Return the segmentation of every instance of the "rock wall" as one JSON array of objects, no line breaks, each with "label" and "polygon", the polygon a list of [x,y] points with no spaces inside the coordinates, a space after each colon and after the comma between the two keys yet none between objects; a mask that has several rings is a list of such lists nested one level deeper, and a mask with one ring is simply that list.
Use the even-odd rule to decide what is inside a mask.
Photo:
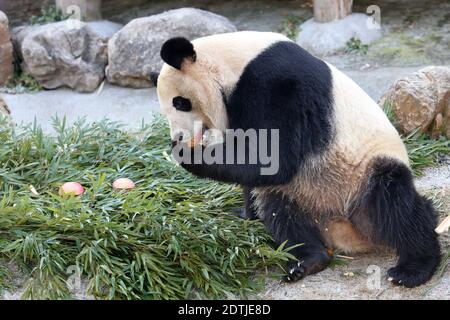
[{"label": "rock wall", "polygon": [[18,25],[28,20],[31,16],[39,14],[42,7],[47,7],[55,3],[54,0],[0,0],[0,11],[3,11],[8,17],[11,25]]},{"label": "rock wall", "polygon": [[[40,13],[41,8],[45,8],[51,5],[55,5],[55,0],[0,0],[0,11],[4,11],[9,18],[11,25],[15,26],[25,23],[32,16]],[[141,6],[149,3],[151,0],[102,0],[102,4],[101,9],[103,17],[108,18],[123,12],[128,9]],[[160,2],[162,0],[156,0]]]},{"label": "rock wall", "polygon": [[103,17],[107,17],[105,18],[111,17],[119,13],[121,13],[127,9],[144,5],[144,4],[148,4],[150,2],[147,0],[102,0],[102,13]]},{"label": "rock wall", "polygon": [[[55,5],[55,0],[0,0],[0,11],[3,11],[9,18],[11,25],[16,26],[24,23],[32,16],[40,13],[41,8],[45,8],[51,5]],[[112,17],[129,9],[145,5],[152,1],[159,3],[165,1],[163,0],[102,0],[101,11],[104,18]],[[57,0],[61,2],[67,2],[67,0]],[[77,3],[77,0],[73,1]]]},{"label": "rock wall", "polygon": [[[101,12],[102,0],[55,0],[56,6],[58,9],[65,13],[73,13],[75,18],[79,18],[84,21],[94,21],[101,20]],[[78,7],[78,10],[74,12],[74,8]]]}]

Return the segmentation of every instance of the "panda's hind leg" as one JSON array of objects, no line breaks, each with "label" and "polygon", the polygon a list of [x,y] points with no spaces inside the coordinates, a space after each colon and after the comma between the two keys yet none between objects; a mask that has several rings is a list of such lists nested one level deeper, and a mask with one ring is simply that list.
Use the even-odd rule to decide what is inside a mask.
[{"label": "panda's hind leg", "polygon": [[399,257],[397,265],[388,271],[389,280],[398,285],[413,287],[423,284],[432,277],[440,261],[440,248],[437,235],[434,231],[437,223],[437,215],[430,201],[417,193],[413,183],[413,179],[410,169],[405,165],[393,159],[379,158],[373,164],[372,171],[365,194],[353,211],[351,220],[360,231],[364,233],[373,243],[387,246],[395,249]]},{"label": "panda's hind leg", "polygon": [[277,193],[269,193],[262,196],[258,196],[258,211],[264,224],[278,246],[285,242],[285,247],[300,245],[288,251],[297,259],[288,262],[288,272],[284,280],[290,282],[296,281],[310,274],[316,273],[323,270],[329,265],[331,258],[321,236],[320,231],[312,220],[313,215],[289,200],[281,194]]}]

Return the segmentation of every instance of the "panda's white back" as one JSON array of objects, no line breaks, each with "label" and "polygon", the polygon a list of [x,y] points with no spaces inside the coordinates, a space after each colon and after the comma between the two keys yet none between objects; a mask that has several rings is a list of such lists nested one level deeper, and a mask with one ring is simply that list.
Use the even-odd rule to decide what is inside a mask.
[{"label": "panda's white back", "polygon": [[327,63],[332,72],[333,82],[334,114],[335,118],[336,130],[335,147],[346,155],[348,159],[353,159],[354,162],[366,161],[379,156],[388,156],[409,164],[407,152],[405,147],[398,133],[378,104],[351,79],[332,65]]}]

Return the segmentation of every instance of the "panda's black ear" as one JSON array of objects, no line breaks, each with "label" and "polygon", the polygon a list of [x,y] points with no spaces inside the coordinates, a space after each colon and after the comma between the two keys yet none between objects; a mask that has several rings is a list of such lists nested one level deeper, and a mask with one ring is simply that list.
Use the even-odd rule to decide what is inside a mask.
[{"label": "panda's black ear", "polygon": [[158,82],[159,73],[155,72],[150,72],[150,79],[154,86],[157,87],[157,80]]},{"label": "panda's black ear", "polygon": [[161,49],[161,57],[164,62],[173,67],[180,70],[184,59],[188,58],[195,62],[196,58],[196,53],[194,49],[193,45],[188,39],[181,37],[177,37],[168,40],[164,43]]}]

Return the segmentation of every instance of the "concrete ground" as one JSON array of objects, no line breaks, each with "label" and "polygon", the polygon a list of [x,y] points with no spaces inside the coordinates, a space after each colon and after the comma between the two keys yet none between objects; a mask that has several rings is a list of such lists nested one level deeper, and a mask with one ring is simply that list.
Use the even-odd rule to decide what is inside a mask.
[{"label": "concrete ground", "polygon": [[396,258],[391,255],[363,255],[351,257],[355,260],[348,260],[346,265],[333,268],[329,268],[317,274],[309,276],[298,282],[293,284],[288,284],[278,281],[271,280],[266,282],[266,290],[254,297],[259,299],[280,300],[315,300],[319,299],[332,300],[362,300],[373,299],[380,300],[437,299],[450,299],[450,271],[448,267],[442,275],[438,275],[424,285],[411,289],[395,286],[389,283],[386,278],[386,273],[389,268],[395,265]]},{"label": "concrete ground", "polygon": [[115,121],[119,121],[129,128],[138,128],[144,121],[148,123],[152,117],[152,112],[157,112],[159,108],[157,96],[155,88],[149,89],[135,89],[123,88],[107,84],[105,84],[103,90],[92,93],[78,93],[68,89],[61,89],[22,94],[1,94],[2,98],[10,108],[13,121],[18,124],[23,123],[30,123],[35,120],[43,129],[47,133],[52,133],[53,129],[51,123],[51,118],[56,115],[67,118],[68,123],[72,123],[76,120],[85,116],[88,122],[92,122],[99,121],[105,118]]}]

